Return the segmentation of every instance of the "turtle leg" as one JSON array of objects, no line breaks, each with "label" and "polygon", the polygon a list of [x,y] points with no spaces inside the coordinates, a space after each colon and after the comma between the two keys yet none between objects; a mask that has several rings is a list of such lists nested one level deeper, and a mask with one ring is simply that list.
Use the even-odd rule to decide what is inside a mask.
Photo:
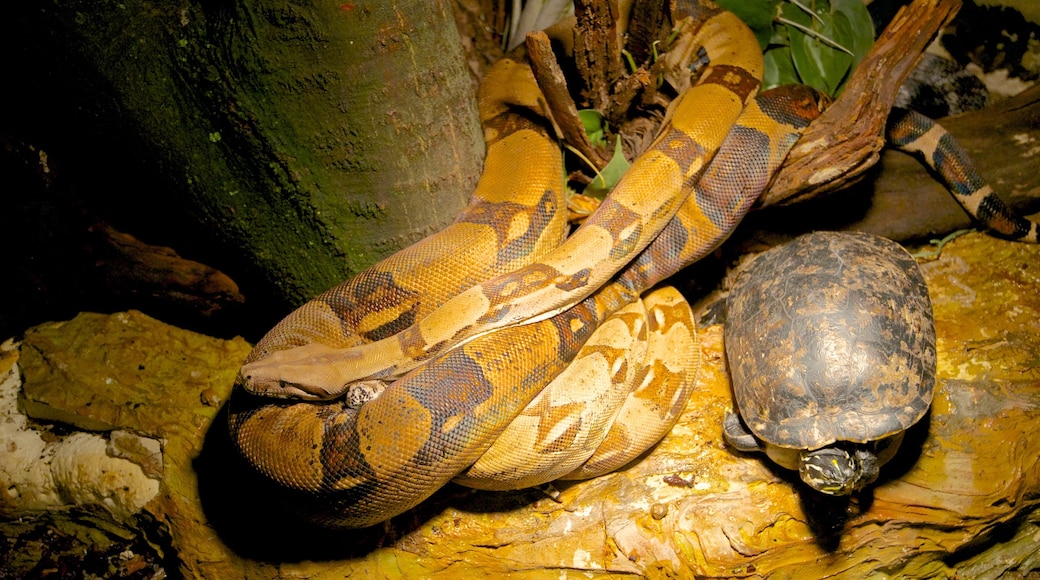
[{"label": "turtle leg", "polygon": [[724,439],[729,446],[744,452],[759,452],[764,451],[763,447],[746,426],[739,415],[739,414],[731,410],[727,410],[724,418],[723,431]]}]

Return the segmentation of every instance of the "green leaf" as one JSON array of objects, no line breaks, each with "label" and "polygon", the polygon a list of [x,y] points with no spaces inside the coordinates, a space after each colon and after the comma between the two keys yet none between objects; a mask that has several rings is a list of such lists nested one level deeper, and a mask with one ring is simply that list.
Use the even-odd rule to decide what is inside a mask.
[{"label": "green leaf", "polygon": [[815,60],[811,46],[806,48],[806,35],[800,27],[811,29],[814,20],[796,6],[791,4],[784,4],[781,9],[780,16],[782,22],[793,23],[784,25],[789,38],[792,60],[801,82],[822,91],[826,90],[821,71]]},{"label": "green leaf", "polygon": [[778,24],[773,26],[773,32],[769,42],[769,46],[790,46],[790,40],[786,26],[784,26]]},{"label": "green leaf", "polygon": [[831,11],[847,19],[851,30],[850,42],[848,46],[854,54],[853,68],[858,64],[873,45],[875,36],[874,26],[868,10],[862,0],[831,0]]},{"label": "green leaf", "polygon": [[[828,84],[828,94],[836,97],[855,64],[855,55],[842,52],[839,57],[835,57],[832,62],[832,68],[825,73]],[[850,23],[845,15],[840,13],[831,14],[834,37],[847,47],[851,47],[853,32]]]},{"label": "green leaf", "polygon": [[817,20],[793,4],[784,4],[781,13],[790,36],[793,61],[796,69],[803,82],[833,96],[852,65],[853,57],[848,49],[834,48],[835,44],[843,46],[851,43],[848,20],[843,17],[838,19],[818,0]]},{"label": "green leaf", "polygon": [[802,82],[796,70],[792,58],[790,46],[776,46],[764,52],[765,70],[763,84],[763,90],[786,84],[796,84]]},{"label": "green leaf", "polygon": [[873,44],[874,38],[873,24],[863,0],[760,0],[717,0],[718,4],[731,11],[744,20],[755,33],[763,49],[766,63],[764,89],[790,82],[799,82],[810,85],[833,96],[839,92],[853,70]]},{"label": "green leaf", "polygon": [[614,152],[612,158],[604,168],[583,191],[585,195],[602,199],[617,183],[630,165],[623,154],[621,140],[617,139]]},{"label": "green leaf", "polygon": [[598,111],[594,109],[584,109],[578,111],[578,115],[583,124],[584,130],[591,144],[596,147],[606,147],[606,142],[605,137],[606,133],[607,123],[603,115]]},{"label": "green leaf", "polygon": [[745,22],[755,35],[762,49],[767,48],[772,33],[773,19],[781,0],[717,0],[717,4],[721,7],[732,12]]}]

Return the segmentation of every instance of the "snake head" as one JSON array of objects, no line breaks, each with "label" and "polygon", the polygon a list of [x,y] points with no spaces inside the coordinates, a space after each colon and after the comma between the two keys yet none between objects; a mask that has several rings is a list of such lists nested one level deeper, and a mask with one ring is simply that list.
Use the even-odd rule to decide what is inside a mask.
[{"label": "snake head", "polygon": [[351,379],[341,371],[351,368],[350,360],[356,357],[348,350],[338,349],[315,343],[303,345],[273,352],[269,356],[243,365],[239,373],[237,383],[250,393],[271,398],[308,400],[328,400],[336,398],[347,392]]}]

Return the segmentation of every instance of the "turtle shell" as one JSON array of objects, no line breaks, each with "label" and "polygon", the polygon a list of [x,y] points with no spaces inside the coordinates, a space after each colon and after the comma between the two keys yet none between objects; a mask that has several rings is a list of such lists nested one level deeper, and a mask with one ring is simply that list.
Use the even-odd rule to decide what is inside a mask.
[{"label": "turtle shell", "polygon": [[887,239],[863,233],[816,232],[762,253],[739,275],[728,297],[725,345],[738,410],[751,432],[763,442],[783,447],[813,450],[839,441],[868,442],[905,430],[925,414],[932,400],[936,360],[934,323],[927,286],[915,260],[899,245]]}]

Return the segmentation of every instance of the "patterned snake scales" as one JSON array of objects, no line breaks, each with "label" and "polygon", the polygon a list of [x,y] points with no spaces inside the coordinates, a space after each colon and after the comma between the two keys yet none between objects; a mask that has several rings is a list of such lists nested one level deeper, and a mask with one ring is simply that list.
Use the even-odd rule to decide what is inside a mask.
[{"label": "patterned snake scales", "polygon": [[[705,0],[680,1],[673,18],[682,33],[664,57],[678,70],[698,70],[697,80],[680,94],[656,140],[580,228],[566,238],[561,156],[541,94],[527,65],[504,59],[487,72],[478,97],[487,146],[486,165],[471,200],[453,224],[316,297],[285,318],[258,343],[243,366],[230,408],[230,434],[240,453],[304,516],[329,526],[364,528],[413,508],[450,480],[483,489],[517,489],[556,480],[592,478],[623,466],[658,441],[672,426],[689,399],[699,363],[694,321],[688,304],[674,288],[654,285],[713,250],[728,236],[763,190],[806,125],[820,113],[820,100],[811,89],[789,85],[758,94],[763,65],[756,39],[738,18]],[[924,117],[893,115],[889,135],[898,146],[925,154],[967,210],[1004,236],[1036,242],[1037,226],[1009,213],[940,129]]]}]

